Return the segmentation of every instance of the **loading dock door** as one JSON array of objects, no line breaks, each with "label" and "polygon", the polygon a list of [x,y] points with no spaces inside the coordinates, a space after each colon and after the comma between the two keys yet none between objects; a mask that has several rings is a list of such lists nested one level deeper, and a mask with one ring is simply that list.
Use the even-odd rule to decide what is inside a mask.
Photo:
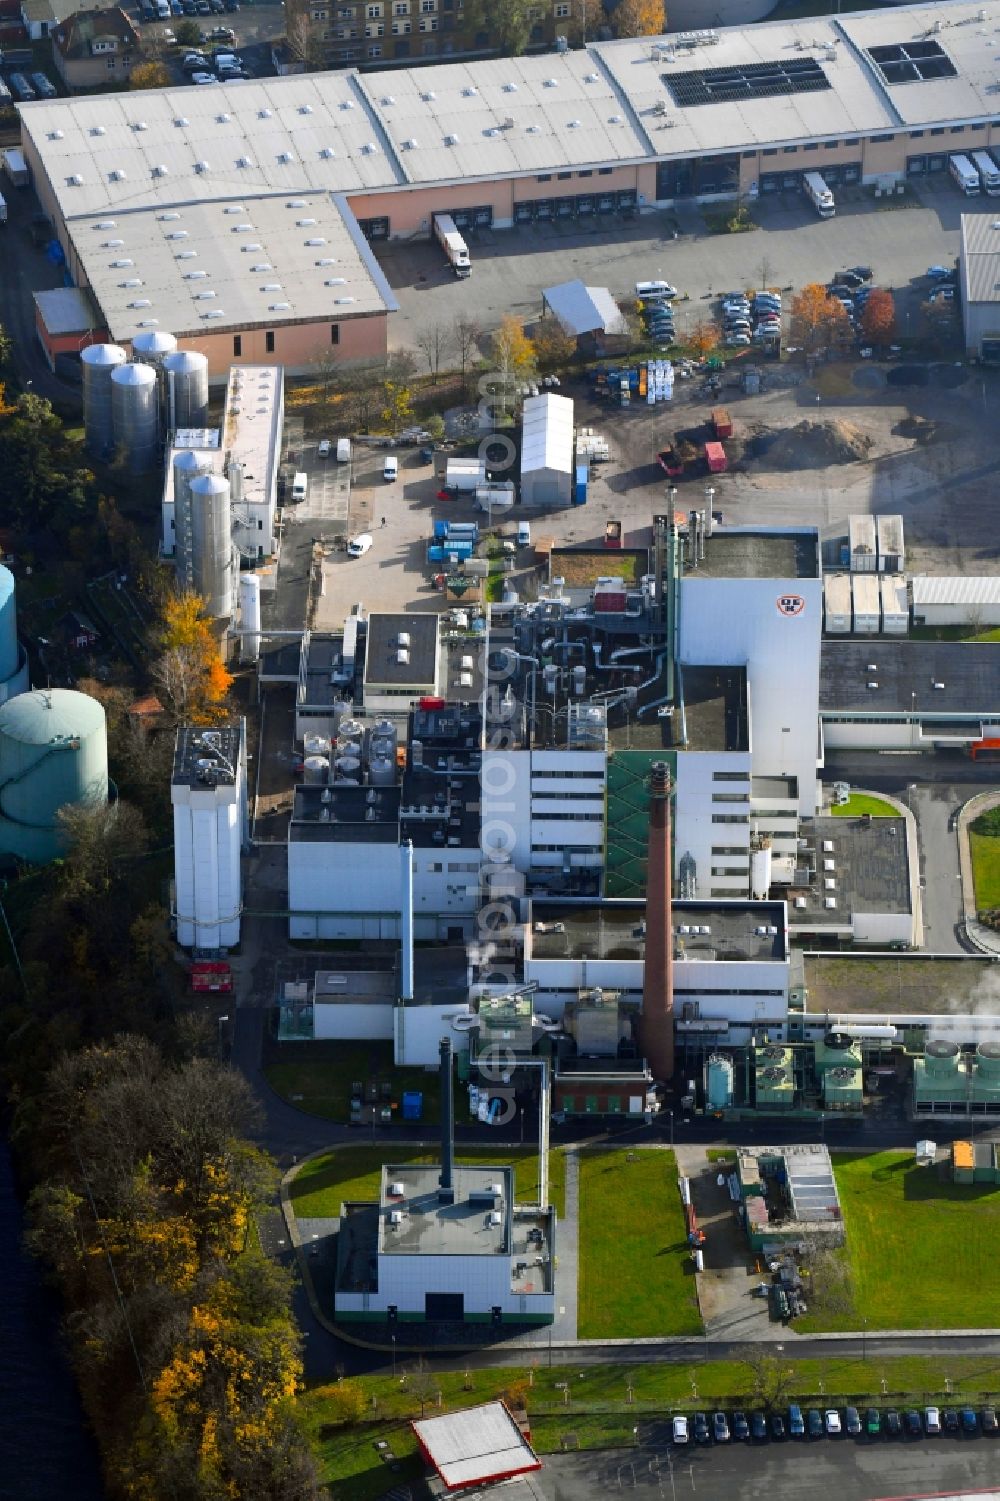
[{"label": "loading dock door", "polygon": [[530,201],[523,201],[514,203],[514,223],[532,223],[534,216],[534,204]]},{"label": "loading dock door", "polygon": [[464,1294],[436,1293],[425,1293],[425,1317],[429,1321],[462,1322],[464,1318]]},{"label": "loading dock door", "polygon": [[390,220],[387,216],[358,220],[359,228],[369,241],[376,241],[387,240],[390,235]]}]

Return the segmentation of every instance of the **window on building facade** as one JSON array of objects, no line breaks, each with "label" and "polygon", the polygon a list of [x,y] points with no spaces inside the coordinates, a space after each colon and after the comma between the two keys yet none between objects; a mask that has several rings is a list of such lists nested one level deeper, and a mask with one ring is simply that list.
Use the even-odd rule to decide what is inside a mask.
[{"label": "window on building facade", "polygon": [[274,353],[275,349],[275,335],[273,331],[265,331],[265,348],[267,353]]}]

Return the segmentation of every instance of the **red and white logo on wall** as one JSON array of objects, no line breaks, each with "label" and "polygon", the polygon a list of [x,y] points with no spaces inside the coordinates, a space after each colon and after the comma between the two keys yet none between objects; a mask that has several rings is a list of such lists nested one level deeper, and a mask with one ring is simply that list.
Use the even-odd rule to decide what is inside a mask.
[{"label": "red and white logo on wall", "polygon": [[778,597],[776,603],[779,614],[788,617],[798,616],[804,611],[806,602],[803,596],[795,594],[787,594]]}]

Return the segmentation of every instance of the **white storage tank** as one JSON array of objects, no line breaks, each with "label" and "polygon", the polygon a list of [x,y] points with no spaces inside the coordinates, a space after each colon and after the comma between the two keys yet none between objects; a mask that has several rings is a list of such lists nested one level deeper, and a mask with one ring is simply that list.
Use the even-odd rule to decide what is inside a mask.
[{"label": "white storage tank", "polygon": [[106,721],[103,706],[93,698],[75,691],[58,688],[23,692],[0,706],[0,851],[34,863],[47,863],[63,852],[56,814],[63,806],[87,803],[106,804],[108,795],[108,774]]},{"label": "white storage tank", "polygon": [[112,373],[126,363],[128,356],[124,349],[113,344],[95,344],[84,349],[81,354],[85,440],[88,451],[96,456],[104,456],[112,449],[114,442],[111,383]]},{"label": "white storage tank", "polygon": [[193,559],[194,536],[191,485],[195,479],[211,473],[213,468],[211,455],[208,450],[185,449],[176,453],[173,460],[174,540],[177,580],[186,589],[194,588]]},{"label": "white storage tank", "polygon": [[882,618],[882,629],[884,633],[894,635],[907,635],[909,620],[907,590],[905,576],[898,573],[880,576],[880,583]]},{"label": "white storage tank", "polygon": [[303,744],[305,757],[318,756],[329,756],[331,751],[331,742],[329,737],[313,733],[309,733],[304,736]]},{"label": "white storage tank", "polygon": [[177,340],[171,333],[157,329],[140,331],[132,340],[132,352],[135,360],[158,368],[162,365],[165,358],[177,350]]},{"label": "white storage tank", "polygon": [[308,785],[324,785],[328,779],[330,765],[328,757],[318,755],[305,756],[303,767],[304,782]]},{"label": "white storage tank", "polygon": [[126,363],[113,370],[111,376],[112,413],[114,445],[124,447],[128,467],[135,473],[145,472],[156,464],[159,446],[159,421],[157,375],[154,367],[139,363]]},{"label": "white storage tank", "polygon": [[751,862],[751,898],[756,901],[762,901],[767,898],[772,882],[772,851],[770,838],[766,836],[756,836],[752,845]]},{"label": "white storage tank", "polygon": [[249,663],[258,661],[260,652],[261,612],[261,594],[259,577],[252,573],[243,573],[240,577],[239,587],[240,615],[242,632],[241,643],[241,660]]},{"label": "white storage tank", "polygon": [[881,601],[878,578],[876,574],[858,573],[852,576],[853,630],[855,634],[871,635],[879,633],[881,621]]},{"label": "white storage tank", "polygon": [[192,569],[194,590],[206,600],[207,612],[214,618],[229,618],[233,603],[233,555],[230,513],[230,489],[227,480],[215,473],[196,477],[190,484],[192,519]]},{"label": "white storage tank", "polygon": [[6,566],[0,565],[0,704],[28,690],[30,683],[27,655],[19,643],[17,632],[16,587],[14,576]]},{"label": "white storage tank", "polygon": [[824,579],[824,607],[825,629],[828,634],[847,634],[851,632],[852,614],[852,601],[851,576],[845,572],[826,575]]},{"label": "white storage tank", "polygon": [[386,757],[373,755],[369,764],[369,778],[372,786],[391,786],[395,784],[396,776],[396,770],[395,761]]},{"label": "white storage tank", "polygon": [[207,425],[209,396],[208,359],[202,352],[190,350],[177,350],[164,357],[163,369],[166,386],[167,420],[171,429],[202,428]]},{"label": "white storage tank", "polygon": [[361,762],[359,756],[342,754],[337,756],[335,763],[335,781],[355,784],[360,780]]}]

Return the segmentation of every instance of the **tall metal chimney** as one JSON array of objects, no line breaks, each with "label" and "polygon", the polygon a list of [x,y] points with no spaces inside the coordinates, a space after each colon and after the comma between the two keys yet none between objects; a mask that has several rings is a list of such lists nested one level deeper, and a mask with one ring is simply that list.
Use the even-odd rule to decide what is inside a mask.
[{"label": "tall metal chimney", "polygon": [[439,1202],[445,1203],[454,1202],[454,1118],[452,1041],[446,1037],[440,1041],[440,1100],[441,1122],[441,1166],[438,1195]]},{"label": "tall metal chimney", "polygon": [[412,840],[405,840],[400,847],[400,898],[401,920],[400,996],[404,1002],[412,1002],[414,997],[414,910],[413,906],[414,856]]},{"label": "tall metal chimney", "polygon": [[672,787],[669,769],[665,762],[654,762],[650,769],[650,795],[644,983],[640,1038],[644,1054],[656,1080],[667,1082],[674,1076],[674,1061],[672,879],[671,823],[670,806]]}]

